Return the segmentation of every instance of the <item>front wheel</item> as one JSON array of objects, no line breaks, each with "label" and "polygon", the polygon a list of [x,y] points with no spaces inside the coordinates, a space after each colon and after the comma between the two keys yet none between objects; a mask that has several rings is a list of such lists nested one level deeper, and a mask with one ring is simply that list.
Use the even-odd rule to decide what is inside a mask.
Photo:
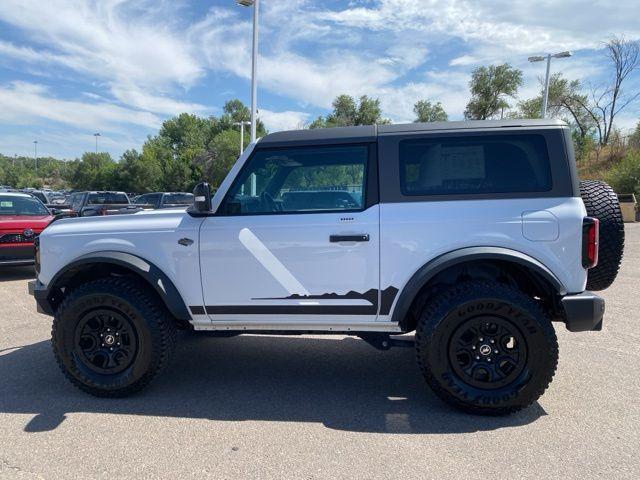
[{"label": "front wheel", "polygon": [[122,397],[137,391],[146,386],[168,362],[175,344],[175,324],[166,311],[158,303],[153,293],[138,280],[126,278],[103,278],[80,286],[69,294],[59,307],[53,320],[52,345],[56,359],[65,376],[78,388],[93,395],[105,397]]},{"label": "front wheel", "polygon": [[426,381],[436,394],[446,402],[469,413],[495,415],[509,414],[530,405],[541,396],[550,383],[555,372],[558,359],[557,339],[549,317],[534,300],[513,287],[493,282],[464,282],[427,303],[421,312],[416,332],[417,359]]}]

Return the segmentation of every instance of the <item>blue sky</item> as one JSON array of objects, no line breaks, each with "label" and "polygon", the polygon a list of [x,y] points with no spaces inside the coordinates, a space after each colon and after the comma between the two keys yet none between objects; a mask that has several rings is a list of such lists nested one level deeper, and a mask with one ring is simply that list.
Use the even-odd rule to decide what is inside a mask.
[{"label": "blue sky", "polygon": [[[460,119],[468,98],[469,74],[477,65],[508,62],[524,71],[526,83],[520,92],[521,99],[531,97],[539,90],[538,79],[545,65],[527,63],[527,56],[570,49],[575,56],[554,62],[553,70],[595,86],[605,83],[610,72],[601,44],[614,34],[640,40],[640,2],[633,0],[602,1],[552,0],[363,0],[359,1],[261,0],[261,21],[258,104],[261,118],[271,131],[296,128],[329,111],[332,99],[340,93],[380,97],[385,115],[396,123],[413,120],[412,106],[418,99],[440,100],[452,119]],[[99,0],[0,0],[0,152],[5,154],[32,155],[34,138],[38,140],[39,155],[74,158],[94,148],[93,132],[101,132],[100,148],[117,158],[127,148],[139,148],[148,134],[155,134],[162,120],[184,111],[205,115],[217,115],[226,100],[237,97],[248,104],[250,92],[251,9],[236,6],[235,0]],[[630,129],[640,119],[640,102],[636,102],[619,117],[618,127]],[[636,72],[625,87],[629,93],[640,90],[640,72]]]}]

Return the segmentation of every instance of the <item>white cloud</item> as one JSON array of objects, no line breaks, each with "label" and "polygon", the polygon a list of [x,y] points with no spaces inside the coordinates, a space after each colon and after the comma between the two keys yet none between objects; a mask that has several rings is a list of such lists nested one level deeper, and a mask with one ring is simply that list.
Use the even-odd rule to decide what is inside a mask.
[{"label": "white cloud", "polygon": [[264,109],[259,109],[259,117],[264,123],[268,131],[272,132],[288,130],[302,129],[309,119],[309,114],[304,112],[296,111],[285,111],[277,112]]},{"label": "white cloud", "polygon": [[41,85],[19,82],[13,82],[7,86],[0,86],[0,123],[28,125],[38,121],[45,120],[80,128],[99,129],[109,131],[123,131],[123,124],[137,125],[151,129],[157,129],[161,122],[159,118],[148,112],[136,111],[105,102],[91,103],[76,101],[56,99],[47,88]]},{"label": "white cloud", "polygon": [[457,0],[380,0],[369,7],[358,6],[336,11],[325,11],[318,14],[318,18],[346,26],[377,31],[403,32],[414,37],[434,39],[441,43],[452,37],[468,42],[470,49],[491,47],[513,52],[547,51],[558,48],[567,49],[594,48],[613,31],[627,34],[631,38],[640,38],[640,28],[637,22],[638,4],[636,0],[619,0],[614,9],[609,2],[586,2],[579,0],[531,2],[527,0],[495,0],[488,2]]},{"label": "white cloud", "polygon": [[184,112],[191,113],[201,113],[206,111],[207,107],[197,103],[193,103],[177,101],[165,95],[155,95],[144,92],[133,85],[128,86],[120,85],[116,85],[111,88],[111,93],[119,100],[123,103],[139,109],[169,115],[177,115]]},{"label": "white cloud", "polygon": [[19,46],[0,40],[0,54],[28,64],[61,66],[105,84],[114,98],[129,106],[163,114],[174,114],[184,111],[200,111],[205,108],[198,104],[175,101],[168,96],[177,85],[186,88],[194,84],[205,73],[185,36],[169,26],[172,11],[162,1],[131,12],[127,3],[115,0],[101,2],[96,5],[86,0],[49,0],[45,2],[34,0],[5,0],[0,11],[0,19],[25,32],[36,45],[32,47]]},{"label": "white cloud", "polygon": [[[601,0],[541,0],[533,3],[528,0],[352,0],[331,8],[319,0],[264,1],[261,18],[258,105],[267,98],[269,110],[259,110],[270,131],[293,128],[329,108],[336,94],[369,95],[380,98],[384,114],[396,122],[413,120],[413,104],[420,99],[440,100],[452,119],[461,118],[469,97],[468,84],[470,72],[477,65],[508,62],[524,71],[525,84],[519,98],[528,98],[539,92],[538,76],[544,74],[543,64],[528,64],[527,55],[569,49],[578,51],[572,59],[554,61],[553,71],[562,71],[567,77],[595,83],[606,75],[601,52],[596,50],[612,33],[640,39],[640,4],[635,0],[617,0],[615,8]],[[187,111],[203,115],[213,110],[199,87],[214,76],[216,102],[222,96],[248,98],[251,60],[251,12],[230,0],[210,9],[203,18],[193,20],[190,1],[146,0],[3,0],[0,21],[21,34],[25,41],[7,40],[0,31],[0,67],[8,66],[17,79],[40,76],[44,80],[0,85],[0,122],[24,125],[54,123],[79,128],[98,128],[123,134],[129,129],[156,129],[164,117]],[[62,78],[63,91],[38,85],[45,82],[53,86]],[[628,125],[638,112],[631,109],[621,122]],[[632,78],[626,89],[640,88]],[[76,99],[68,90],[78,87]]]}]

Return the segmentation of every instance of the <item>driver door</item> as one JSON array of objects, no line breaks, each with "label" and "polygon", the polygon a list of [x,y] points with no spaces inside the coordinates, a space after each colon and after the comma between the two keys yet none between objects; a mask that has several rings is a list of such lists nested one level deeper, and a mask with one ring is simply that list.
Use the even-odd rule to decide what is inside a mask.
[{"label": "driver door", "polygon": [[377,169],[375,163],[375,147],[371,144],[297,147],[256,150],[234,182],[216,214],[205,219],[200,232],[200,258],[205,310],[212,322],[224,324],[239,322],[265,328],[295,328],[302,326],[371,322],[377,319],[379,296],[379,209],[377,202]]}]

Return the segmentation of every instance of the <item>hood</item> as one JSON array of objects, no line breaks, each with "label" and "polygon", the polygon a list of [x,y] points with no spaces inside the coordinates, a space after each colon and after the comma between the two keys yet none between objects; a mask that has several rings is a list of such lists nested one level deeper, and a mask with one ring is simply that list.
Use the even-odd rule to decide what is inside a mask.
[{"label": "hood", "polygon": [[19,231],[30,228],[37,232],[41,231],[50,223],[53,218],[51,215],[33,216],[21,215],[0,215],[0,231]]},{"label": "hood", "polygon": [[47,236],[58,235],[89,234],[100,234],[117,235],[126,233],[147,232],[173,230],[178,228],[183,219],[190,216],[183,210],[156,210],[147,212],[143,211],[137,213],[106,216],[97,216],[70,218],[64,218],[55,222],[43,233]]}]

